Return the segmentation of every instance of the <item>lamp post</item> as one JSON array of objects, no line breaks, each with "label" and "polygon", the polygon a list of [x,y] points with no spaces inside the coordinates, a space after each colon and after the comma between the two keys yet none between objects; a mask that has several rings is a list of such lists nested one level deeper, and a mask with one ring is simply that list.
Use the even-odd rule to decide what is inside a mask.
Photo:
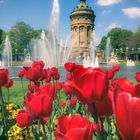
[{"label": "lamp post", "polygon": [[17,49],[15,49],[15,57],[16,59],[15,60],[17,61]]},{"label": "lamp post", "polygon": [[137,56],[137,60],[139,60],[139,59],[140,47],[138,49]]},{"label": "lamp post", "polygon": [[126,46],[126,50],[125,54],[126,52],[125,56],[126,54],[126,60],[128,57],[128,52],[129,48],[127,47]]},{"label": "lamp post", "polygon": [[25,59],[27,49],[25,47],[24,49],[24,54],[23,58]]}]

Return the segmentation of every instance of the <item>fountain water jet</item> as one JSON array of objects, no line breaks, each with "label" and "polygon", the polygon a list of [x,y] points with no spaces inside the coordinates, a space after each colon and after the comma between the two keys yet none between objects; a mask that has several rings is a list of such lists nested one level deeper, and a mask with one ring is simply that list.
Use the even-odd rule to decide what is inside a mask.
[{"label": "fountain water jet", "polygon": [[106,49],[106,57],[105,55],[106,59],[106,62],[108,65],[110,52],[111,46],[111,41],[110,37],[107,38]]},{"label": "fountain water jet", "polygon": [[91,67],[96,68],[94,67],[99,67],[99,64],[98,59],[96,55],[96,48],[93,42],[95,41],[95,32],[93,29],[93,41],[90,42],[89,51],[89,55],[88,56],[84,56],[84,58],[83,63],[84,67]]},{"label": "fountain water jet", "polygon": [[46,37],[45,31],[43,31],[42,30],[40,39],[33,39],[31,44],[33,44],[33,52],[32,54],[33,60],[43,60],[45,62],[45,66],[47,67],[51,67],[55,66],[57,67],[62,66],[66,61],[67,63],[70,54],[71,46],[72,46],[71,44],[70,37],[67,38],[65,43],[63,45],[62,41],[59,41],[58,36],[59,30],[58,32],[60,10],[59,5],[59,4],[58,0],[54,0],[53,5],[52,11],[51,13],[50,24],[50,28],[49,32]]},{"label": "fountain water jet", "polygon": [[2,66],[7,67],[13,66],[12,65],[12,49],[10,41],[8,36],[7,34],[5,41],[3,50],[2,55]]}]

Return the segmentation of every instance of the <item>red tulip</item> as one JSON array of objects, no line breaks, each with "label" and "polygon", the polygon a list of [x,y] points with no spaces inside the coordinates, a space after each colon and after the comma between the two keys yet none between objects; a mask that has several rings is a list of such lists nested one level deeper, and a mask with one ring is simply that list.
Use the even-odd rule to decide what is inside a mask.
[{"label": "red tulip", "polygon": [[45,84],[39,87],[40,92],[39,93],[39,94],[44,95],[48,95],[50,98],[50,95],[53,99],[53,101],[56,97],[55,87],[49,83],[48,83],[46,84]]},{"label": "red tulip", "polygon": [[135,86],[131,81],[126,78],[117,78],[119,79],[115,79],[111,81],[111,84],[114,89],[120,89],[127,92],[131,93],[133,95],[135,91]]},{"label": "red tulip", "polygon": [[43,74],[43,69],[39,66],[35,66],[37,67],[24,67],[24,76],[31,81],[35,81],[33,82],[40,80],[41,79]]},{"label": "red tulip", "polygon": [[[106,117],[111,116],[113,113],[113,108],[112,104],[113,98],[113,91],[110,89],[112,88],[110,88],[107,95],[104,99],[100,101],[95,103],[96,110],[99,117],[105,116]],[[93,109],[93,104],[88,104],[88,110],[94,117],[95,113]]]},{"label": "red tulip", "polygon": [[67,74],[66,75],[66,79],[68,80],[72,80],[72,77],[70,73],[69,73]]},{"label": "red tulip", "polygon": [[69,62],[64,64],[65,69],[69,72],[71,72],[75,69],[76,65],[75,63]]},{"label": "red tulip", "polygon": [[83,103],[90,103],[98,101],[103,99],[106,95],[108,91],[108,79],[107,75],[103,71],[99,69],[88,68],[84,68],[80,67],[82,68],[76,68],[72,73],[72,77],[73,77],[71,81],[67,81],[63,84],[65,85],[71,87],[69,88],[74,90],[74,94],[76,94],[77,98]]},{"label": "red tulip", "polygon": [[28,85],[28,89],[32,92],[38,90],[40,86],[40,83],[38,81],[35,85],[34,83]]},{"label": "red tulip", "polygon": [[11,79],[8,79],[7,83],[5,85],[6,88],[10,88],[13,84],[15,82]]},{"label": "red tulip", "polygon": [[54,85],[56,90],[61,90],[62,88],[62,83],[58,82],[56,82],[55,85]]},{"label": "red tulip", "polygon": [[111,80],[114,76],[114,71],[112,70],[104,70],[104,72],[106,72],[109,80]]},{"label": "red tulip", "polygon": [[46,79],[47,75],[47,70],[45,69],[42,70],[42,75],[40,79],[40,81],[44,81],[42,80]]},{"label": "red tulip", "polygon": [[69,98],[68,101],[69,103],[72,107],[76,105],[77,99],[78,98]]},{"label": "red tulip", "polygon": [[18,70],[17,74],[19,78],[20,76],[21,78],[24,77],[24,71],[22,70]]},{"label": "red tulip", "polygon": [[25,127],[32,125],[33,119],[30,117],[29,116],[27,111],[22,110],[20,111],[19,111],[16,117],[16,119],[18,126],[22,128]]},{"label": "red tulip", "polygon": [[6,84],[8,80],[8,70],[6,69],[0,69],[0,87],[4,86]]},{"label": "red tulip", "polygon": [[40,119],[41,123],[41,124],[45,124],[48,123],[48,117],[44,117],[46,118]]},{"label": "red tulip", "polygon": [[65,82],[63,82],[62,87],[63,90],[65,94],[74,94],[74,91],[73,87],[69,86],[69,83]]},{"label": "red tulip", "polygon": [[39,93],[39,91],[35,94],[36,93],[32,94],[28,93],[26,94],[25,105],[27,110],[29,114],[29,116],[30,116],[35,119],[38,118],[42,118],[50,116],[52,112],[52,107],[54,96],[54,89],[52,85],[51,84],[47,84],[44,86],[45,88],[44,90],[40,87],[41,88]]},{"label": "red tulip", "polygon": [[49,69],[50,75],[53,76],[58,74],[58,68],[54,67],[53,67]]},{"label": "red tulip", "polygon": [[32,65],[32,67],[41,66],[39,67],[44,68],[45,65],[43,61],[42,60],[40,61],[34,61]]},{"label": "red tulip", "polygon": [[48,69],[46,69],[46,73],[45,82],[47,83],[51,81],[51,79],[50,70]]},{"label": "red tulip", "polygon": [[140,72],[136,72],[135,74],[135,78],[137,82],[140,82]]},{"label": "red tulip", "polygon": [[93,130],[94,130],[93,127],[92,123],[89,123],[88,118],[89,117],[84,116],[82,117],[78,114],[74,114],[76,115],[68,116],[63,116],[63,115],[58,118],[58,124],[57,129],[54,133],[56,140],[64,139],[65,140],[92,140]]},{"label": "red tulip", "polygon": [[55,80],[59,80],[60,78],[60,74],[58,73],[54,75],[53,78]]},{"label": "red tulip", "polygon": [[120,70],[120,65],[113,65],[112,68],[113,71],[116,72]]},{"label": "red tulip", "polygon": [[124,91],[120,90],[116,90],[115,92],[114,101],[114,111],[118,128],[119,131],[122,138],[122,140],[139,140],[140,138],[140,106],[140,98],[134,97],[132,97],[132,95]]},{"label": "red tulip", "polygon": [[66,102],[62,101],[60,101],[60,105],[59,103],[60,107],[65,107],[66,106]]}]

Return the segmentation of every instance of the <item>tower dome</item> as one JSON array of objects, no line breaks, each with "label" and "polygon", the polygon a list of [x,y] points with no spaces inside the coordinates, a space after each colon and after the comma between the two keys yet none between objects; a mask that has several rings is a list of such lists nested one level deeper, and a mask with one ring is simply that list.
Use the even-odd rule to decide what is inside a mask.
[{"label": "tower dome", "polygon": [[71,13],[70,17],[71,23],[71,29],[73,45],[72,48],[72,54],[73,54],[75,58],[75,56],[79,56],[80,54],[84,54],[88,55],[89,47],[91,42],[93,42],[93,36],[94,24],[95,16],[94,12],[91,7],[90,7],[86,1],[87,0],[80,0],[80,2],[78,4]]}]

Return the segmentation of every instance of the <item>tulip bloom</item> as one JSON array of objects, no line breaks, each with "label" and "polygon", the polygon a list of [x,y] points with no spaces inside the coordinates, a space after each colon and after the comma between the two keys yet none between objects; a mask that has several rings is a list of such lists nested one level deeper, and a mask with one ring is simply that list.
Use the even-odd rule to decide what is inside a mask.
[{"label": "tulip bloom", "polygon": [[78,114],[74,114],[76,115],[68,116],[63,116],[63,115],[58,118],[58,122],[57,129],[54,133],[56,140],[64,139],[65,140],[92,140],[93,130],[94,130],[93,127],[92,122],[91,124],[88,120],[88,117],[84,116],[82,117]]},{"label": "tulip bloom", "polygon": [[120,70],[120,65],[113,65],[112,68],[113,71],[116,72]]},{"label": "tulip bloom", "polygon": [[135,97],[131,97],[133,96],[127,92],[121,90],[117,90],[115,91],[114,102],[114,112],[116,119],[117,124],[119,132],[122,138],[122,140],[139,140],[140,138],[140,98]]},{"label": "tulip bloom", "polygon": [[136,72],[135,74],[135,78],[137,82],[140,82],[140,72]]},{"label": "tulip bloom", "polygon": [[22,70],[18,70],[17,74],[19,78],[20,76],[20,78],[24,77],[24,71]]},{"label": "tulip bloom", "polygon": [[66,106],[66,102],[62,101],[60,101],[60,105],[59,103],[60,107],[65,107]]},{"label": "tulip bloom", "polygon": [[72,107],[76,105],[77,99],[78,98],[69,98],[68,101],[69,103]]},{"label": "tulip bloom", "polygon": [[39,66],[35,66],[37,67],[24,67],[24,76],[31,81],[34,81],[35,82],[41,79],[43,74],[43,69]]},{"label": "tulip bloom", "polygon": [[133,95],[135,91],[135,86],[129,79],[125,78],[118,78],[111,81],[111,86],[115,89],[120,89],[127,92],[131,93]]},{"label": "tulip bloom", "polygon": [[0,69],[0,87],[4,86],[6,84],[8,80],[8,70],[6,69]]},{"label": "tulip bloom", "polygon": [[49,69],[50,75],[53,76],[58,74],[58,68],[54,67],[53,67]]},{"label": "tulip bloom", "polygon": [[22,110],[20,111],[19,111],[16,117],[16,119],[18,126],[22,128],[25,127],[32,125],[33,119],[30,117],[29,116],[27,111]]},{"label": "tulip bloom", "polygon": [[54,92],[55,92],[54,88],[51,84],[47,84],[43,87],[45,87],[45,90],[41,85],[40,90],[41,91],[39,91],[35,94],[36,93],[32,94],[28,93],[26,95],[25,103],[24,103],[28,113],[29,113],[29,117],[30,116],[34,119],[40,119],[45,117],[49,117],[50,116],[52,112],[52,108],[54,97]]},{"label": "tulip bloom", "polygon": [[38,90],[40,86],[40,83],[38,81],[36,84],[32,83],[28,85],[28,89],[32,92]]},{"label": "tulip bloom", "polygon": [[44,68],[45,65],[43,61],[42,60],[40,61],[34,61],[32,65],[32,67],[41,66],[39,67]]},{"label": "tulip bloom", "polygon": [[[100,117],[104,116],[105,117],[111,116],[113,113],[113,108],[112,104],[113,98],[113,92],[111,88],[110,88],[106,97],[102,100],[98,102],[95,102],[95,105],[98,116]],[[95,114],[95,113],[93,109],[93,105],[92,104],[88,104],[88,110],[92,115],[93,117]]]},{"label": "tulip bloom", "polygon": [[62,84],[60,82],[56,82],[55,85],[54,85],[56,90],[61,90],[62,88]]},{"label": "tulip bloom", "polygon": [[6,88],[10,88],[13,84],[15,82],[11,79],[8,79],[7,83],[5,85]]},{"label": "tulip bloom", "polygon": [[115,74],[113,70],[104,70],[104,72],[106,72],[109,80],[110,80],[114,77],[114,73]]},{"label": "tulip bloom", "polygon": [[65,69],[69,72],[71,72],[75,69],[76,65],[75,63],[69,62],[64,64]]},{"label": "tulip bloom", "polygon": [[70,82],[69,80],[64,83],[64,86],[70,87],[70,89],[73,89],[74,93],[77,97],[82,103],[91,103],[102,100],[106,95],[108,91],[108,86],[109,84],[107,74],[103,72],[101,68],[99,69],[95,68],[95,69],[88,67],[90,68],[86,68],[80,67],[79,68],[75,68],[73,72],[72,73],[72,79]]},{"label": "tulip bloom", "polygon": [[67,73],[66,76],[67,81],[68,80],[72,80],[72,77],[70,73]]}]

